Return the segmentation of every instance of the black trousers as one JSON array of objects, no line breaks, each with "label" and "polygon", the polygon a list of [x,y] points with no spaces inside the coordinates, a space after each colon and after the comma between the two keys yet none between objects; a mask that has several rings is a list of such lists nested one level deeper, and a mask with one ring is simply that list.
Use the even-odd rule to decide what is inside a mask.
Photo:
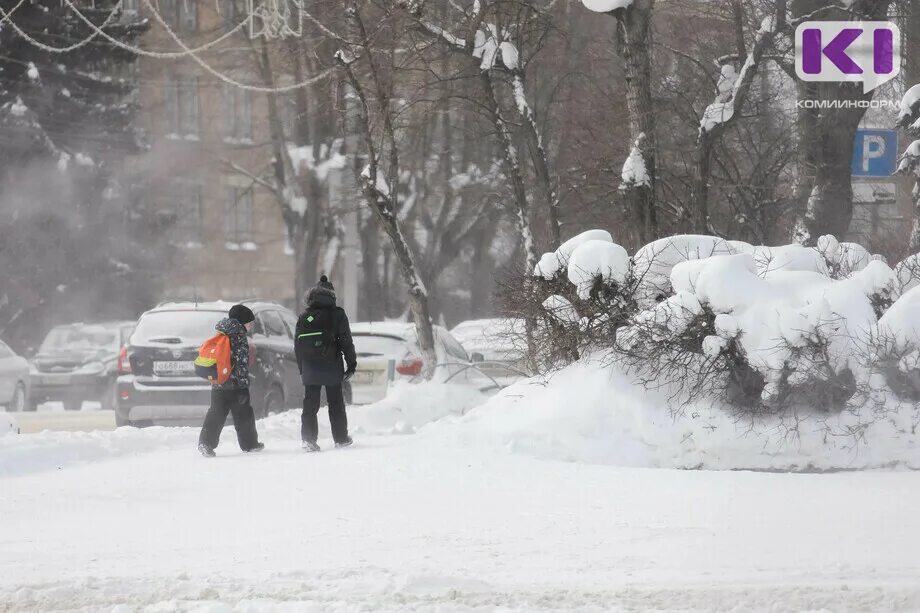
[{"label": "black trousers", "polygon": [[218,446],[221,433],[226,421],[228,414],[232,414],[240,448],[244,451],[249,451],[258,444],[258,436],[255,424],[254,410],[251,405],[249,389],[211,389],[211,404],[205,418],[199,438],[199,443],[203,443],[214,449]]},{"label": "black trousers", "polygon": [[[345,442],[348,437],[348,428],[342,384],[332,386],[325,386],[331,427],[334,441],[338,443]],[[315,385],[305,386],[305,393],[302,417],[302,440],[316,443],[318,436],[318,430],[317,415],[320,407],[321,393],[322,386]]]}]

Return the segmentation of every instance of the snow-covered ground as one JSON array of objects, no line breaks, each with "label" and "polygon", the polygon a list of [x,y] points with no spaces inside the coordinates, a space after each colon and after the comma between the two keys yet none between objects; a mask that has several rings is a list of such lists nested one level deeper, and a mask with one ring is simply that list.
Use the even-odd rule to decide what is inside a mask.
[{"label": "snow-covered ground", "polygon": [[[658,469],[646,466],[677,464],[689,457],[685,442],[642,436],[641,414],[629,406],[646,407],[655,397],[626,393],[616,378],[602,381],[599,369],[568,370],[555,382],[521,384],[475,409],[443,387],[404,389],[380,405],[350,410],[356,447],[322,452],[306,456],[299,449],[299,414],[292,412],[259,422],[265,453],[245,456],[236,447],[232,428],[225,431],[218,458],[208,461],[196,455],[196,429],[123,429],[107,433],[47,433],[0,437],[0,610],[299,611],[416,610],[439,611],[577,610],[736,611],[920,611],[920,473],[885,470],[818,474]],[[561,403],[559,390],[577,380],[585,386]],[[426,426],[426,405],[439,420]],[[623,426],[629,419],[636,424],[631,437]]]}]

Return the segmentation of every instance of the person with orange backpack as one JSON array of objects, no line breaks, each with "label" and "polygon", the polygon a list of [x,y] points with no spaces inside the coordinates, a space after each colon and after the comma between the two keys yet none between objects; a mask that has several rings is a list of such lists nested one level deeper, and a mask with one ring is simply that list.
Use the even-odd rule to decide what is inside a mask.
[{"label": "person with orange backpack", "polygon": [[240,303],[230,308],[228,316],[214,326],[218,334],[204,343],[195,362],[196,371],[212,383],[211,401],[199,438],[198,450],[204,457],[213,457],[228,414],[232,414],[240,448],[245,452],[258,452],[264,450],[264,444],[259,442],[249,391],[250,350],[247,333],[252,328],[255,317],[251,309]]}]

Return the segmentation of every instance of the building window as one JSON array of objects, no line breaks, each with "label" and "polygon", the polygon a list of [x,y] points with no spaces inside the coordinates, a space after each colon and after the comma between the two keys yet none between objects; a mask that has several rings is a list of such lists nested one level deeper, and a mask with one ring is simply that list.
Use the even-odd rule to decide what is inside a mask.
[{"label": "building window", "polygon": [[224,89],[225,113],[225,134],[227,139],[240,140],[250,140],[252,136],[252,95],[250,91],[241,89],[227,84]]},{"label": "building window", "polygon": [[296,101],[292,96],[278,96],[277,99],[280,118],[286,135],[293,135],[297,134],[297,126],[299,118]]},{"label": "building window", "polygon": [[197,136],[199,129],[199,107],[198,84],[197,79],[188,79],[184,80],[175,80],[169,83],[167,92],[166,109],[168,128],[172,134],[186,137],[191,136]]},{"label": "building window", "polygon": [[197,8],[198,0],[159,0],[159,5],[160,13],[166,23],[173,27],[185,32],[196,32],[198,28],[198,21]]},{"label": "building window", "polygon": [[174,185],[172,202],[174,207],[173,212],[174,221],[171,230],[172,243],[192,248],[200,246],[201,242],[202,186],[196,183],[188,181],[180,181]]},{"label": "building window", "polygon": [[241,21],[245,15],[245,11],[243,8],[243,0],[220,0],[219,6],[226,28],[231,30],[239,26]]},{"label": "building window", "polygon": [[254,250],[256,246],[253,240],[253,196],[251,187],[228,187],[227,208],[225,212],[225,228],[226,248],[232,250]]}]

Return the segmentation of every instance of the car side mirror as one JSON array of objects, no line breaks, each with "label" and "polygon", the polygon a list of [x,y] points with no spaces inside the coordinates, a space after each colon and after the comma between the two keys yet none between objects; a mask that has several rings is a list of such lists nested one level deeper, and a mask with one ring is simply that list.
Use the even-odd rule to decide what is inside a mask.
[{"label": "car side mirror", "polygon": [[474,363],[480,363],[484,362],[484,358],[483,354],[479,353],[472,353],[470,357],[471,357],[471,362]]}]

